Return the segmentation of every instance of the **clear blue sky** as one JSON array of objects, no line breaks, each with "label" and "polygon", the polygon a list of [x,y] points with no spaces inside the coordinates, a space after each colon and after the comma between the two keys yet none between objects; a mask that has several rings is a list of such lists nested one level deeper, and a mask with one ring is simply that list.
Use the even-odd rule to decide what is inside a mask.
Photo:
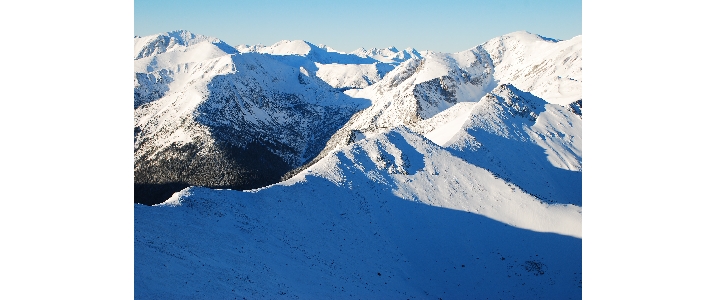
[{"label": "clear blue sky", "polygon": [[218,38],[233,46],[241,44],[260,44],[269,45],[284,39],[291,40],[300,39],[316,44],[325,44],[338,50],[348,52],[360,47],[379,48],[394,46],[400,49],[411,47],[421,50],[431,50],[443,52],[459,52],[480,44],[491,38],[515,31],[522,30],[557,39],[568,39],[582,34],[582,2],[578,0],[548,0],[540,1],[518,0],[446,0],[424,1],[357,0],[353,1],[333,0],[298,1],[274,0],[249,1],[213,0],[197,1],[175,0],[134,0],[134,34],[142,36],[181,29]]}]

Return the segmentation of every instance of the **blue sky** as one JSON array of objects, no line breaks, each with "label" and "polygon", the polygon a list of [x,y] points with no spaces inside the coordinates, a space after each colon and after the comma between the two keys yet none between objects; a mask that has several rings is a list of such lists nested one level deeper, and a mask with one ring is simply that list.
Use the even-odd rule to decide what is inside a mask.
[{"label": "blue sky", "polygon": [[219,38],[231,45],[246,44],[250,45],[259,44],[269,45],[284,39],[290,40],[301,39],[316,44],[325,44],[338,50],[348,52],[360,47],[379,48],[394,46],[400,49],[411,47],[421,50],[431,50],[443,52],[459,52],[480,44],[491,38],[519,30],[523,30],[557,39],[567,39],[582,34],[582,2],[578,0],[561,0],[539,1],[517,0],[490,1],[484,0],[401,1],[373,0],[350,1],[330,0],[300,1],[271,0],[251,1],[208,0],[204,1],[169,0],[134,0],[134,35],[143,36],[180,29]]}]

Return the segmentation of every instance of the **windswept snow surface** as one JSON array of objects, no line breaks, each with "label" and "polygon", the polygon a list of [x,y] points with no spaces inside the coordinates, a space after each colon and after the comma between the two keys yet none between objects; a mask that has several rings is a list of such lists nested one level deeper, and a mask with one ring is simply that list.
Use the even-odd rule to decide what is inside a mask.
[{"label": "windswept snow surface", "polygon": [[[303,41],[281,41],[271,46],[243,45],[228,50],[217,40],[184,32],[136,39],[136,61],[136,126],[142,127],[140,143],[183,145],[205,139],[219,128],[235,128],[231,136],[242,141],[248,133],[284,146],[270,149],[295,165],[308,158],[302,151],[320,154],[286,180],[258,189],[242,191],[188,187],[156,206],[135,205],[135,297],[139,299],[173,298],[330,299],[581,299],[582,177],[581,36],[563,42],[520,31],[505,35],[463,52],[449,54],[409,49],[361,49],[347,54]],[[313,118],[331,119],[332,112],[353,111],[342,123],[330,122],[335,130],[320,153],[316,145],[305,146],[315,133],[328,129]],[[273,98],[278,93],[296,95],[290,107]],[[157,140],[155,132],[167,132]]]},{"label": "windswept snow surface", "polygon": [[418,123],[415,128],[437,144],[445,147],[455,155],[473,164],[486,169],[528,193],[548,203],[560,203],[582,206],[582,159],[581,118],[564,106],[548,103],[532,94],[522,91],[511,85],[501,84],[476,103],[461,103],[429,119]]},{"label": "windswept snow surface", "polygon": [[564,105],[582,99],[581,87],[582,79],[582,36],[578,36],[566,41],[557,41],[523,31],[520,31],[492,39],[480,46],[488,52],[496,67],[494,76],[501,83],[510,83],[524,91],[530,92],[552,103]]},{"label": "windswept snow surface", "polygon": [[399,128],[361,141],[332,154],[289,181],[260,190],[241,192],[194,187],[186,189],[158,207],[136,206],[135,277],[137,298],[231,297],[262,298],[341,298],[373,299],[377,298],[460,299],[475,298],[568,299],[581,297],[581,208],[571,205],[547,205],[482,169],[468,163],[406,128]]}]

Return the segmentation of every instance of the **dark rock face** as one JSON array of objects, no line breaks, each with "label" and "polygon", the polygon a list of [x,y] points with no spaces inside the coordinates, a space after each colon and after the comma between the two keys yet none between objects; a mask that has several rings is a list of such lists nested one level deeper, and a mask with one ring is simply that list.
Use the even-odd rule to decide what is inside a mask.
[{"label": "dark rock face", "polygon": [[[188,186],[200,186],[241,190],[259,188],[279,182],[283,174],[301,166],[319,154],[333,134],[364,106],[315,77],[302,75],[299,69],[282,64],[265,55],[254,54],[232,58],[233,66],[238,72],[214,76],[200,86],[207,91],[193,101],[200,101],[188,114],[181,101],[187,97],[184,91],[167,91],[165,83],[172,80],[171,73],[144,74],[136,72],[135,107],[135,202],[149,205],[161,203],[174,193]],[[185,136],[178,141],[173,136]]]},{"label": "dark rock face", "polygon": [[572,112],[580,117],[582,117],[582,100],[578,100],[573,102],[568,105],[568,110]]},{"label": "dark rock face", "polygon": [[546,103],[545,101],[527,92],[522,91],[510,84],[500,84],[496,90],[498,95],[489,95],[494,98],[498,98],[502,106],[505,106],[510,115],[529,119],[531,122],[535,122],[538,116],[543,109],[542,108]]},{"label": "dark rock face", "polygon": [[206,145],[187,144],[179,146],[173,144],[160,151],[156,159],[146,161],[136,162],[135,175],[135,203],[151,205],[163,202],[175,192],[192,185],[216,188],[242,190],[258,188],[278,182],[282,174],[292,168],[278,156],[259,143],[254,142],[248,144],[244,148],[225,143]]},{"label": "dark rock face", "polygon": [[160,71],[149,73],[135,73],[134,104],[134,108],[136,109],[143,104],[151,102],[160,98],[169,90],[167,84],[172,81],[169,70],[160,70]]},{"label": "dark rock face", "polygon": [[[254,141],[280,157],[291,167],[297,167],[316,156],[324,147],[329,138],[350,119],[350,117],[360,109],[353,106],[323,105],[312,103],[304,95],[254,87],[250,84],[236,84],[242,80],[236,76],[218,76],[209,84],[209,88],[213,91],[205,102],[197,107],[196,122],[209,128],[213,139],[241,148]],[[338,91],[332,91],[328,93],[337,97],[337,102],[342,102],[348,97]],[[327,90],[332,89],[327,85]]]}]

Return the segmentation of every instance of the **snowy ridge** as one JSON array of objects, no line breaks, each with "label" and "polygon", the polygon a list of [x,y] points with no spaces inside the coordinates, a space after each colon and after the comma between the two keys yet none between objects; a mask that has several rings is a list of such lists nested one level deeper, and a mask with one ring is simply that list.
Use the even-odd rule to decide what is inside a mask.
[{"label": "snowy ridge", "polygon": [[403,61],[414,58],[421,58],[422,54],[412,48],[407,49],[403,51],[399,51],[394,48],[364,50],[360,49],[350,53],[339,52],[325,45],[317,45],[301,40],[283,40],[270,46],[254,45],[255,46],[243,45],[235,47],[240,53],[261,53],[279,56],[286,62],[295,66],[302,66],[311,74],[320,78],[335,88],[346,89],[364,88],[377,82],[386,74]]},{"label": "snowy ridge", "polygon": [[480,46],[488,51],[496,67],[494,76],[500,83],[510,83],[524,91],[530,92],[552,103],[564,105],[582,99],[581,89],[582,75],[582,36],[578,36],[566,41],[559,41],[524,32],[516,32],[492,39]]},{"label": "snowy ridge", "polygon": [[321,64],[317,63],[318,70],[315,75],[328,83],[332,87],[344,89],[353,89],[364,88],[377,82],[387,73],[393,68],[389,65],[376,63],[372,64]]},{"label": "snowy ridge", "polygon": [[[455,157],[451,153],[405,128],[398,128],[361,141],[332,154],[289,181],[258,190],[243,192],[216,190],[194,187],[183,190],[158,207],[136,207],[136,216],[143,221],[136,232],[136,265],[136,296],[144,299],[166,294],[181,298],[198,290],[225,297],[346,297],[350,298],[395,297],[413,297],[421,299],[481,297],[496,298],[573,298],[581,295],[580,240],[570,236],[580,236],[581,208],[573,205],[547,205],[488,172]],[[167,233],[159,237],[151,233],[158,230]],[[183,226],[189,219],[197,226]],[[566,235],[542,233],[556,231]]]},{"label": "snowy ridge", "polygon": [[394,195],[406,200],[416,201],[429,205],[476,213],[521,228],[542,232],[552,232],[581,238],[581,208],[573,205],[546,205],[530,195],[513,189],[510,183],[495,177],[492,173],[463,161],[444,149],[405,127],[399,127],[388,132],[376,135],[353,144],[349,147],[334,153],[288,182],[292,183],[309,174],[322,177],[338,185],[353,188],[356,176],[366,176],[372,183],[368,186],[386,185],[394,188]]},{"label": "snowy ridge", "polygon": [[[183,190],[158,207],[136,207],[136,218],[143,220],[136,231],[136,297],[143,298],[163,296],[182,297],[201,291],[220,297],[296,298],[333,297],[351,298],[402,297],[425,299],[486,297],[491,298],[579,298],[581,294],[581,240],[570,236],[580,236],[581,208],[571,205],[546,205],[488,172],[455,157],[447,151],[405,128],[397,128],[335,152],[289,181],[258,190],[242,192],[216,190],[194,187]],[[557,231],[567,235],[550,234],[545,231]],[[184,225],[191,219],[193,226]],[[158,237],[154,232],[166,232]]]},{"label": "snowy ridge", "polygon": [[400,63],[409,59],[416,58],[421,58],[429,52],[422,53],[413,48],[408,48],[400,51],[393,47],[379,49],[375,48],[372,48],[368,50],[361,48],[351,52],[350,54],[354,54],[360,57],[369,57],[381,62],[390,64],[395,63]]},{"label": "snowy ridge", "polygon": [[233,53],[237,52],[234,48],[216,38],[202,35],[197,35],[185,30],[174,31],[143,37],[134,37],[134,59],[139,59],[168,52],[182,49],[196,44],[205,42],[213,44],[227,53]]},{"label": "snowy ridge", "polygon": [[521,91],[511,85],[502,84],[476,103],[467,103],[462,106],[455,106],[439,115],[418,124],[416,130],[438,144],[447,148],[455,155],[473,164],[486,169],[530,194],[548,203],[563,203],[581,206],[581,173],[582,165],[581,118],[562,105],[548,103],[530,93]]}]

